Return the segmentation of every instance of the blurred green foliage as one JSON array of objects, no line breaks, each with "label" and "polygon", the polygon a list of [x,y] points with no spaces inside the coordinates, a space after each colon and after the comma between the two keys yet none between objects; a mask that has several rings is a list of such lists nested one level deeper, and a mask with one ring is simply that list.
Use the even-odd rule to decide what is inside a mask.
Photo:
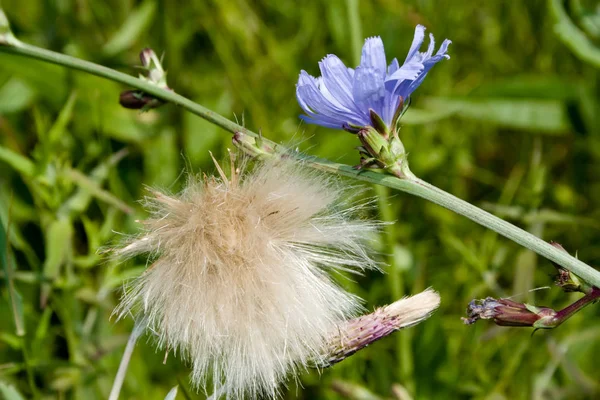
[{"label": "blurred green foliage", "polygon": [[[355,1],[325,0],[302,2],[267,0],[132,1],[4,0],[2,4],[18,39],[137,75],[138,52],[148,45],[163,55],[170,86],[179,93],[274,139],[324,157],[356,165],[355,138],[350,134],[299,124],[294,87],[300,68],[318,76],[317,61],[332,52],[353,66],[363,37],[381,35],[389,57],[405,58],[416,23],[424,23],[437,39],[452,38],[451,59],[436,66],[414,96],[401,134],[415,174],[538,235],[559,242],[592,266],[600,263],[600,10],[594,0],[553,0],[466,2],[458,0]],[[3,278],[0,284],[0,394],[7,399],[36,398],[106,399],[133,321],[110,319],[124,281],[138,275],[145,267],[143,262],[118,265],[102,256],[101,249],[120,239],[115,232],[134,233],[143,212],[137,201],[145,195],[145,185],[179,190],[183,172],[213,171],[208,150],[223,158],[231,138],[218,128],[170,104],[144,114],[120,108],[117,95],[126,88],[106,80],[0,52],[0,250]],[[577,297],[554,289],[530,292],[535,287],[550,285],[551,263],[463,218],[419,199],[377,188],[382,219],[398,221],[382,234],[380,251],[387,275],[373,273],[348,284],[371,308],[432,285],[442,296],[442,308],[426,323],[388,337],[333,368],[303,375],[301,385],[291,382],[285,398],[324,399],[383,399],[404,391],[419,399],[466,398],[489,399],[580,399],[600,397],[597,357],[600,352],[600,311],[590,306],[558,329],[531,334],[531,330],[501,328],[482,322],[468,328],[459,320],[471,298],[508,296],[560,309]],[[163,399],[174,385],[181,384],[178,398],[205,398],[188,389],[188,368],[171,354],[165,365],[149,337],[137,345],[123,389],[122,399]]]}]

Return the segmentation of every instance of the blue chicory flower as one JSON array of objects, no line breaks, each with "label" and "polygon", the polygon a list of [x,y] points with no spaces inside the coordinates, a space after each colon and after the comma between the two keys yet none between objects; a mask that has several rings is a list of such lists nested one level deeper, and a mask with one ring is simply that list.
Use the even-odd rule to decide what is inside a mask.
[{"label": "blue chicory flower", "polygon": [[306,114],[299,117],[309,123],[331,128],[344,129],[355,132],[366,126],[372,125],[371,112],[376,113],[388,127],[392,124],[394,116],[401,103],[405,103],[421,83],[431,68],[439,61],[450,58],[446,52],[451,41],[446,38],[434,56],[435,39],[430,33],[430,43],[426,52],[418,52],[424,40],[425,27],[418,25],[415,30],[414,40],[404,63],[401,67],[395,57],[388,66],[381,37],[367,38],[362,50],[361,63],[356,69],[347,68],[336,55],[327,55],[319,64],[322,77],[315,78],[302,69],[296,88],[297,101]]}]

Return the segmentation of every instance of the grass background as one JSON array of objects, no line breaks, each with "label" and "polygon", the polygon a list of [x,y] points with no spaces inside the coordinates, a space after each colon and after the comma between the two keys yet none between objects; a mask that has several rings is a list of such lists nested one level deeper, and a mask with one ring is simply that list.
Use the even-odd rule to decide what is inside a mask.
[{"label": "grass background", "polygon": [[[355,67],[364,37],[381,35],[389,57],[405,58],[417,22],[426,25],[440,42],[451,38],[450,59],[437,65],[414,96],[401,134],[415,174],[548,240],[556,240],[591,265],[600,265],[600,55],[600,13],[594,0],[496,1],[481,2],[416,0],[397,1],[317,0],[302,3],[272,0],[194,1],[2,0],[2,4],[19,39],[137,75],[138,52],[148,45],[163,55],[169,83],[174,90],[277,141],[292,144],[313,154],[356,165],[355,136],[300,123],[294,88],[300,68],[318,76],[317,61],[330,52]],[[177,190],[183,182],[181,170],[214,172],[208,150],[223,158],[231,136],[197,117],[171,105],[144,114],[120,108],[117,95],[125,88],[110,81],[0,52],[0,251],[3,267],[0,285],[0,394],[6,398],[106,399],[133,321],[110,320],[124,280],[142,273],[144,264],[113,264],[98,254],[98,249],[119,239],[115,232],[133,233],[144,214],[138,202],[148,185]],[[390,399],[393,385],[400,385],[416,399],[468,398],[483,399],[590,399],[599,397],[600,311],[592,305],[555,330],[534,333],[529,329],[501,328],[484,321],[468,328],[459,320],[471,299],[506,296],[559,309],[580,297],[555,288],[531,292],[536,287],[551,285],[552,264],[451,212],[408,195],[375,188],[369,193],[380,198],[378,218],[397,221],[380,236],[387,275],[370,274],[349,285],[371,308],[432,285],[442,296],[442,308],[426,323],[384,339],[330,369],[303,375],[299,386],[292,382],[284,398],[323,399]],[[121,397],[131,399],[162,399],[173,386],[180,384],[179,398],[203,399],[188,388],[188,368],[171,354],[166,364],[146,336],[135,349]]]}]

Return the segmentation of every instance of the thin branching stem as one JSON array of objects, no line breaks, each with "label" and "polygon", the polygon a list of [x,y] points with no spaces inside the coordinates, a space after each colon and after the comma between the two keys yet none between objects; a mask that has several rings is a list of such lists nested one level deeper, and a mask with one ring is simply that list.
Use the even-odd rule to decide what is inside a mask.
[{"label": "thin branching stem", "polygon": [[118,400],[120,393],[126,374],[131,357],[138,339],[144,331],[144,325],[136,323],[131,333],[122,356],[122,358],[109,396],[109,400]]},{"label": "thin branching stem", "polygon": [[[350,166],[299,154],[291,154],[304,162],[307,166],[354,179],[384,186],[417,196],[442,206],[502,235],[511,240],[566,268],[593,286],[600,287],[600,272],[586,264],[535,236],[483,210],[444,191],[414,176],[401,179],[388,174],[371,171],[358,171]],[[198,104],[172,91],[162,88],[129,75],[86,61],[13,40],[7,41],[0,40],[0,51],[40,60],[85,72],[117,82],[142,91],[166,102],[173,103],[196,115],[201,117],[231,133],[241,132],[256,138],[257,134]],[[262,139],[266,143],[275,148],[275,143]]]}]

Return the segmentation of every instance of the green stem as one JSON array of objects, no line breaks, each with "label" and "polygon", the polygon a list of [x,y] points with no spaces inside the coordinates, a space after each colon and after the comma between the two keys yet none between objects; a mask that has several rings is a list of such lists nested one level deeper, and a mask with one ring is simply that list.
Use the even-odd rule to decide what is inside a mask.
[{"label": "green stem", "polygon": [[362,26],[360,18],[359,5],[359,0],[346,0],[349,27],[350,43],[352,51],[353,61],[355,65],[360,64],[361,57],[362,41]]},{"label": "green stem", "polygon": [[29,350],[27,341],[25,337],[21,337],[21,348],[23,356],[27,378],[28,383],[32,394],[32,398],[36,399],[41,398],[40,392],[37,386],[35,379],[34,365],[33,365],[31,356]]},{"label": "green stem", "polygon": [[[294,156],[305,161],[308,166],[347,177],[388,187],[421,197],[466,217],[551,260],[572,272],[591,285],[600,287],[600,272],[533,235],[481,209],[413,176],[402,179],[387,174],[370,171],[358,171],[350,166],[298,154]],[[19,42],[11,41],[2,41],[0,36],[0,51],[28,57],[79,70],[112,80],[143,91],[162,100],[176,104],[232,133],[241,132],[253,137],[259,135],[182,96],[139,79],[96,64]],[[263,142],[276,147],[274,143],[263,138]]]},{"label": "green stem", "polygon": [[19,41],[12,46],[2,42],[0,37],[0,52],[10,53],[40,60],[81,71],[117,82],[140,90],[155,97],[177,105],[189,111],[230,132],[241,131],[252,136],[256,135],[237,124],[218,114],[176,93],[142,80],[106,67],[63,54],[58,53],[24,43]]},{"label": "green stem", "polygon": [[312,167],[345,176],[368,182],[382,185],[417,196],[442,206],[456,213],[464,216],[485,227],[494,231],[515,242],[560,265],[572,272],[591,285],[596,286],[600,279],[600,272],[565,252],[557,249],[547,242],[499,218],[424,181],[414,176],[402,179],[389,175],[368,171],[358,171],[347,165],[339,164],[326,160],[320,160],[312,158]]}]

